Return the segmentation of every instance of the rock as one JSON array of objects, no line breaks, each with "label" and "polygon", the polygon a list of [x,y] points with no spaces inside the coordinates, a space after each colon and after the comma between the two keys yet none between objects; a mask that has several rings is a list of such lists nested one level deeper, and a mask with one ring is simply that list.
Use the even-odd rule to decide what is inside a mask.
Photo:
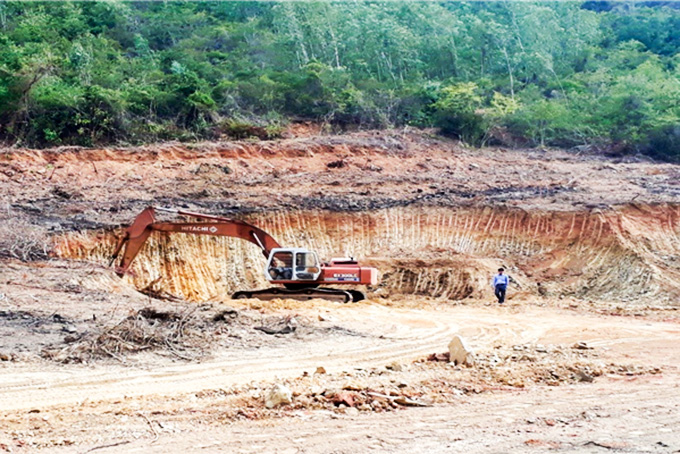
[{"label": "rock", "polygon": [[320,366],[316,368],[315,374],[326,374],[326,369],[324,367]]},{"label": "rock", "polygon": [[444,353],[434,353],[428,356],[427,359],[428,361],[445,362],[449,362],[450,357],[448,352]]},{"label": "rock", "polygon": [[457,334],[448,345],[449,353],[449,360],[458,364],[471,364],[473,357],[473,351],[468,347],[463,339]]},{"label": "rock", "polygon": [[327,168],[332,169],[339,168],[343,168],[347,166],[347,164],[344,160],[340,159],[340,160],[330,162],[326,164]]},{"label": "rock", "polygon": [[77,333],[77,329],[75,327],[71,326],[63,326],[62,329],[62,331],[67,333],[69,334],[73,334]]},{"label": "rock", "polygon": [[342,389],[345,390],[359,391],[363,389],[361,385],[356,382],[352,381],[348,381],[343,385]]},{"label": "rock", "polygon": [[345,409],[345,414],[351,416],[355,416],[359,414],[359,410],[357,408],[353,407],[349,407]]},{"label": "rock", "polygon": [[395,399],[394,398],[394,402],[400,405],[407,406],[424,407],[428,406],[428,405],[422,402],[411,399],[405,396],[400,396]]},{"label": "rock", "polygon": [[589,383],[594,381],[594,377],[584,371],[579,371],[576,373],[576,377],[577,377],[579,381]]},{"label": "rock", "polygon": [[386,369],[396,371],[401,371],[403,370],[403,366],[399,363],[395,361],[391,363],[386,366],[385,365]]},{"label": "rock", "polygon": [[313,396],[320,395],[324,393],[325,390],[326,389],[320,386],[313,386],[310,390],[310,394]]},{"label": "rock", "polygon": [[286,325],[281,328],[274,328],[263,326],[257,326],[253,328],[260,331],[261,331],[269,335],[284,334],[288,334],[292,333],[296,331],[296,326]]},{"label": "rock", "polygon": [[270,409],[282,404],[288,404],[292,402],[292,393],[290,389],[285,386],[280,384],[275,384],[269,391],[265,397],[265,406]]},{"label": "rock", "polygon": [[586,342],[578,341],[580,342],[575,343],[572,348],[576,349],[580,349],[585,350],[592,349],[592,347],[588,346]]},{"label": "rock", "polygon": [[355,407],[355,394],[351,392],[343,391],[340,392],[336,392],[331,395],[325,396],[336,406],[344,405],[348,407]]}]

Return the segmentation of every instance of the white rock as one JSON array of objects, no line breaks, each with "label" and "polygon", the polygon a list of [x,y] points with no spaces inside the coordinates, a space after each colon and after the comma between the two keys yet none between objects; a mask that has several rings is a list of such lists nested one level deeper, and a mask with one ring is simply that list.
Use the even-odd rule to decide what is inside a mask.
[{"label": "white rock", "polygon": [[355,416],[359,414],[359,410],[357,408],[351,407],[349,407],[345,409],[345,414],[351,416]]},{"label": "white rock", "polygon": [[458,335],[456,335],[449,344],[448,347],[450,355],[450,361],[459,364],[471,364],[473,357],[473,351],[468,347],[463,339]]},{"label": "white rock", "polygon": [[290,389],[285,386],[280,384],[276,384],[270,389],[265,397],[265,406],[270,409],[275,407],[281,404],[288,404],[292,402],[292,393]]}]

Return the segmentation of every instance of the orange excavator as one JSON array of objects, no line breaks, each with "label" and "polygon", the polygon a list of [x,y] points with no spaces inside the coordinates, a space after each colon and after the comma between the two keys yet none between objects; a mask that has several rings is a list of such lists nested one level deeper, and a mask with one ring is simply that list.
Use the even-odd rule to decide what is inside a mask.
[{"label": "orange excavator", "polygon": [[[303,248],[283,248],[271,235],[255,226],[243,221],[181,210],[156,207],[148,207],[138,215],[119,240],[112,256],[110,265],[114,263],[122,250],[122,257],[115,269],[117,275],[122,276],[127,273],[133,261],[153,231],[199,235],[224,236],[239,238],[251,242],[260,248],[267,259],[264,275],[268,282],[283,286],[266,289],[238,291],[232,295],[232,299],[245,298],[255,298],[266,300],[277,298],[291,298],[301,300],[316,298],[347,302],[363,300],[365,296],[361,291],[353,289],[349,290],[319,287],[323,285],[376,285],[378,281],[378,272],[376,268],[361,265],[352,258],[334,259],[327,263],[321,263],[316,253]],[[162,211],[198,219],[198,222],[158,222],[155,218],[155,211]]]}]

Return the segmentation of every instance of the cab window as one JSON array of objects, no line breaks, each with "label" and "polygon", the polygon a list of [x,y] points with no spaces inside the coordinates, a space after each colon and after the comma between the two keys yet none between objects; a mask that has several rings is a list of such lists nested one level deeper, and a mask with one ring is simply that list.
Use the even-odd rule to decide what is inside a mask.
[{"label": "cab window", "polygon": [[293,254],[290,252],[278,252],[273,255],[268,271],[272,279],[287,280],[292,279],[293,273],[292,267],[293,265]]},{"label": "cab window", "polygon": [[306,268],[315,267],[317,264],[315,255],[311,253],[298,253],[296,256],[296,268]]}]

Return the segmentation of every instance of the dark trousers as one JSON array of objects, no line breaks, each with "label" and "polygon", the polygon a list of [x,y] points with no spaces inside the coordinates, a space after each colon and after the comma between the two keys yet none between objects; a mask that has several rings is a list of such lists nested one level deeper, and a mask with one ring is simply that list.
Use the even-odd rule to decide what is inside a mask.
[{"label": "dark trousers", "polygon": [[507,286],[506,284],[499,284],[495,286],[495,295],[498,299],[499,304],[503,304],[505,300],[505,298]]}]

